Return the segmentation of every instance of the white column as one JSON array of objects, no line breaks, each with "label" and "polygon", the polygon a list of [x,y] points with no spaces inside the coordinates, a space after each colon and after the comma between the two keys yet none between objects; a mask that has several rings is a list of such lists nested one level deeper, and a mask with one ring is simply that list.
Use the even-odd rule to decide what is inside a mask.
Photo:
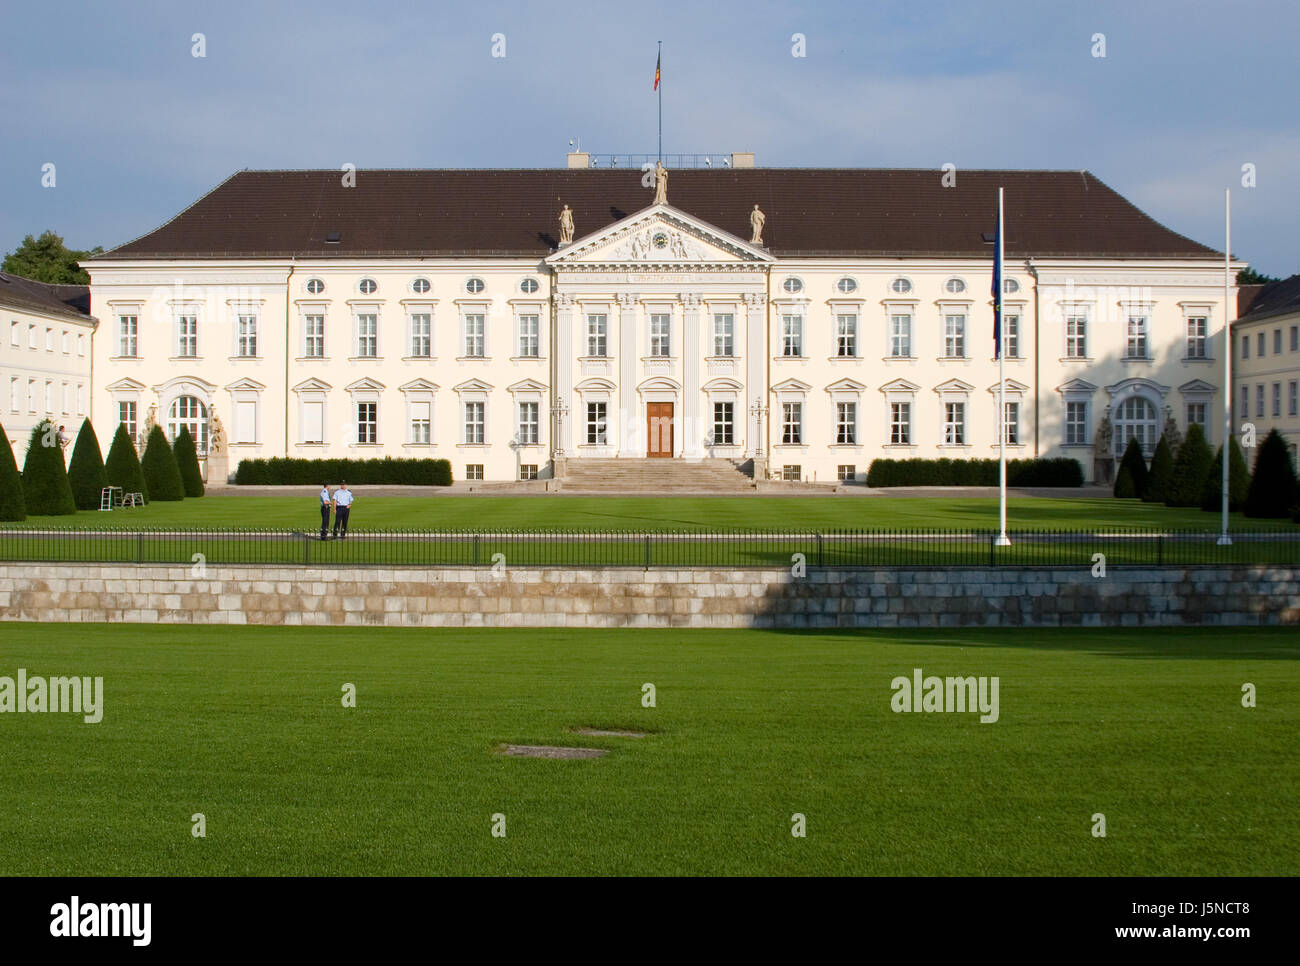
[{"label": "white column", "polygon": [[[743,295],[746,312],[746,382],[743,399],[744,411],[748,414],[755,398],[761,399],[765,405],[767,398],[766,373],[766,299],[762,293]],[[753,459],[759,440],[760,427],[758,415],[747,415],[745,446],[745,456]]]},{"label": "white column", "polygon": [[687,458],[698,458],[703,455],[700,445],[699,421],[700,371],[702,352],[700,341],[700,310],[703,297],[698,293],[685,293],[680,296],[683,307],[682,365],[683,383],[682,413],[679,418],[682,440],[680,454]]},{"label": "white column", "polygon": [[634,293],[621,293],[617,296],[619,333],[618,386],[618,456],[626,458],[644,455],[638,450],[639,444],[636,381],[636,374],[638,319],[638,296]]},{"label": "white column", "polygon": [[574,455],[572,440],[572,422],[574,417],[573,368],[574,364],[573,335],[576,301],[571,293],[556,294],[557,318],[555,343],[551,350],[555,352],[556,366],[555,404],[558,410],[562,405],[568,409],[555,445],[567,457]]}]

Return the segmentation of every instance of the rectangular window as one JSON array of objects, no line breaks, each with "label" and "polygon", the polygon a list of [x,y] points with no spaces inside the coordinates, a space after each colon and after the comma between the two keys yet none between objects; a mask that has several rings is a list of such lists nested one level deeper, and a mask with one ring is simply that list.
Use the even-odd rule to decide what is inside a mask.
[{"label": "rectangular window", "polygon": [[1019,445],[1019,402],[1005,402],[1004,413],[1005,445]]},{"label": "rectangular window", "polygon": [[21,383],[19,377],[11,377],[10,382],[9,405],[11,412],[18,413],[21,407]]},{"label": "rectangular window", "polygon": [[10,331],[10,343],[12,347],[20,347],[20,327],[18,322],[12,320]]},{"label": "rectangular window", "polygon": [[28,383],[28,408],[30,413],[37,413],[39,406],[39,385],[37,380],[33,378],[29,378]]},{"label": "rectangular window", "polygon": [[197,317],[192,315],[182,315],[177,317],[177,356],[191,358],[197,357]]},{"label": "rectangular window", "polygon": [[944,426],[944,444],[949,445],[965,445],[965,404],[960,402],[950,402],[944,404],[945,419]]},{"label": "rectangular window", "polygon": [[802,481],[802,472],[801,465],[796,464],[792,465],[787,464],[782,466],[782,481]]},{"label": "rectangular window", "polygon": [[1206,416],[1207,404],[1203,403],[1188,403],[1186,421],[1189,426],[1194,424],[1202,426],[1203,429],[1206,424]]},{"label": "rectangular window", "polygon": [[1087,317],[1082,315],[1076,315],[1067,317],[1066,326],[1066,358],[1087,358]]},{"label": "rectangular window", "polygon": [[802,440],[802,404],[798,402],[784,402],[783,407],[782,440],[783,444],[800,444]]},{"label": "rectangular window", "polygon": [[1147,332],[1148,320],[1146,316],[1128,316],[1127,323],[1125,358],[1132,359],[1148,359]]},{"label": "rectangular window", "polygon": [[910,314],[900,314],[891,314],[890,325],[890,356],[896,358],[911,358],[911,340],[912,318]]},{"label": "rectangular window", "polygon": [[61,383],[61,412],[66,415],[71,415],[71,388],[67,382]]},{"label": "rectangular window", "polygon": [[83,334],[77,334],[77,352],[78,356],[85,356],[85,338]]},{"label": "rectangular window", "polygon": [[1250,357],[1250,343],[1249,334],[1241,336],[1241,359],[1247,359]]},{"label": "rectangular window", "polygon": [[587,356],[592,357],[605,357],[607,353],[607,341],[608,327],[607,316],[603,314],[590,314],[587,318]]},{"label": "rectangular window", "polygon": [[1295,417],[1298,413],[1298,389],[1300,389],[1300,383],[1293,380],[1288,383],[1288,416]]},{"label": "rectangular window", "polygon": [[603,402],[593,402],[586,405],[586,440],[589,445],[605,445],[607,438],[606,434],[607,424],[607,404]]},{"label": "rectangular window", "polygon": [[535,314],[519,315],[519,356],[527,358],[538,358],[540,354],[540,337],[539,316]]},{"label": "rectangular window", "polygon": [[28,324],[28,348],[33,350],[37,349],[37,326],[33,324]]},{"label": "rectangular window", "polygon": [[1187,345],[1186,354],[1188,359],[1203,359],[1207,357],[1208,320],[1204,317],[1187,317]]},{"label": "rectangular window", "polygon": [[134,441],[138,433],[137,420],[137,403],[133,401],[118,401],[118,415],[119,423],[125,427],[130,438]]},{"label": "rectangular window", "polygon": [[357,443],[362,444],[377,444],[377,402],[358,402],[357,407]]},{"label": "rectangular window", "polygon": [[[665,314],[655,314],[650,316],[650,356],[655,357],[667,357],[671,356],[670,335],[670,316]],[[715,315],[715,326],[717,320]]]},{"label": "rectangular window", "polygon": [[1290,352],[1300,351],[1300,326],[1291,326],[1289,330],[1290,334]]},{"label": "rectangular window", "polygon": [[325,354],[325,329],[324,314],[314,314],[304,316],[304,353],[307,358],[323,358]]},{"label": "rectangular window", "polygon": [[70,334],[67,330],[63,330],[61,334],[61,351],[65,354],[70,354]]},{"label": "rectangular window", "polygon": [[1256,345],[1256,357],[1263,358],[1266,354],[1266,337],[1264,332],[1260,332],[1257,334]]},{"label": "rectangular window", "polygon": [[237,400],[235,404],[234,434],[231,441],[237,443],[255,444],[257,440],[257,403],[249,400]]},{"label": "rectangular window", "polygon": [[837,479],[841,482],[853,482],[856,478],[856,466],[852,464],[841,464],[837,466]]},{"label": "rectangular window", "polygon": [[713,445],[732,445],[734,441],[734,404],[730,402],[715,402],[713,408]]},{"label": "rectangular window", "polygon": [[44,386],[44,412],[52,415],[55,411],[54,388],[54,384],[52,380],[46,380]]},{"label": "rectangular window", "polygon": [[485,441],[485,402],[479,401],[472,401],[464,403],[464,443],[474,445],[482,445]]},{"label": "rectangular window", "polygon": [[1280,328],[1273,331],[1273,353],[1279,356],[1282,352],[1282,331]]},{"label": "rectangular window", "polygon": [[1243,385],[1241,391],[1241,408],[1240,416],[1243,418],[1248,418],[1250,414],[1249,395],[1249,386]]},{"label": "rectangular window", "polygon": [[910,423],[911,407],[909,402],[895,402],[890,404],[890,439],[891,445],[910,445],[911,434],[910,429]]},{"label": "rectangular window", "polygon": [[253,315],[238,315],[238,338],[237,355],[244,358],[257,356],[257,317]]},{"label": "rectangular window", "polygon": [[53,352],[55,347],[54,342],[54,331],[52,327],[45,327],[45,347],[46,351]]},{"label": "rectangular window", "polygon": [[1016,314],[1003,314],[1003,337],[1005,342],[1007,358],[1020,358],[1018,337],[1020,316]]},{"label": "rectangular window", "polygon": [[539,441],[539,402],[519,402],[518,407],[518,437],[520,445],[536,445]]},{"label": "rectangular window", "polygon": [[1088,427],[1088,404],[1082,401],[1066,402],[1065,445],[1087,445],[1089,436]]},{"label": "rectangular window", "polygon": [[137,357],[138,341],[138,317],[134,315],[119,316],[119,356],[131,358]]},{"label": "rectangular window", "polygon": [[418,445],[426,445],[431,443],[431,403],[426,400],[410,402],[410,435],[409,442]]},{"label": "rectangular window", "polygon": [[1265,416],[1265,398],[1266,388],[1264,384],[1259,384],[1256,388],[1256,417],[1261,418]]},{"label": "rectangular window", "polygon": [[77,415],[83,417],[86,413],[86,389],[84,384],[78,384],[76,388],[76,393]]},{"label": "rectangular window", "polygon": [[857,326],[857,314],[838,314],[837,319],[837,357],[856,357]]},{"label": "rectangular window", "polygon": [[465,477],[466,481],[482,481],[484,478],[484,464],[466,464]]},{"label": "rectangular window", "polygon": [[476,313],[464,315],[464,333],[465,357],[474,358],[485,358],[485,315]]},{"label": "rectangular window", "polygon": [[836,444],[856,445],[856,402],[836,402]]},{"label": "rectangular window", "polygon": [[734,316],[728,312],[714,315],[714,355],[721,357],[730,357],[735,355],[734,346]]},{"label": "rectangular window", "polygon": [[538,464],[520,464],[520,479],[525,481],[536,480],[539,478],[539,469]]},{"label": "rectangular window", "polygon": [[303,401],[302,408],[303,420],[302,431],[302,442],[306,444],[320,444],[324,442],[324,402],[317,400]]},{"label": "rectangular window", "polygon": [[948,358],[965,358],[965,330],[966,316],[962,314],[947,314],[945,318],[945,330],[944,355]]},{"label": "rectangular window", "polygon": [[802,357],[802,316],[792,314],[782,315],[783,339],[782,355],[788,357]]},{"label": "rectangular window", "polygon": [[378,341],[377,320],[377,314],[369,313],[364,313],[356,315],[357,344],[356,349],[356,356],[362,358],[377,358]]},{"label": "rectangular window", "polygon": [[1281,382],[1276,382],[1272,384],[1271,400],[1272,399],[1271,413],[1273,417],[1281,417]]},{"label": "rectangular window", "polygon": [[414,358],[431,358],[431,315],[427,313],[413,313],[410,317],[411,336],[410,355]]}]

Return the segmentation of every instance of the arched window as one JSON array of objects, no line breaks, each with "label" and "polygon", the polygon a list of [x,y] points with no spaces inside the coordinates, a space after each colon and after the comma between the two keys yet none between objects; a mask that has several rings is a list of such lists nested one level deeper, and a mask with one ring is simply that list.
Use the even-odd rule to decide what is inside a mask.
[{"label": "arched window", "polygon": [[208,424],[206,408],[200,400],[194,396],[184,395],[179,397],[172,403],[169,414],[168,434],[173,443],[182,427],[186,427],[194,441],[199,455],[205,457],[208,447]]},{"label": "arched window", "polygon": [[1134,396],[1120,404],[1114,422],[1114,432],[1113,437],[1116,456],[1122,456],[1131,438],[1137,438],[1145,456],[1151,456],[1156,445],[1158,434],[1157,410],[1146,398]]}]

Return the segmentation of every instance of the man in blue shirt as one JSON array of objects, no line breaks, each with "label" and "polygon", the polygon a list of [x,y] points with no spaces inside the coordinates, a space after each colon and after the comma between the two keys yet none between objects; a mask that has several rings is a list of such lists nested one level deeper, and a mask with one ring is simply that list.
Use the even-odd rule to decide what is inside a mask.
[{"label": "man in blue shirt", "polygon": [[321,524],[320,539],[324,540],[328,539],[328,531],[330,523],[330,517],[333,504],[333,496],[330,491],[327,484],[323,484],[319,495],[321,515]]},{"label": "man in blue shirt", "polygon": [[341,482],[340,487],[334,494],[335,517],[333,531],[334,538],[345,539],[351,506],[354,500],[353,492],[349,491],[345,482]]}]

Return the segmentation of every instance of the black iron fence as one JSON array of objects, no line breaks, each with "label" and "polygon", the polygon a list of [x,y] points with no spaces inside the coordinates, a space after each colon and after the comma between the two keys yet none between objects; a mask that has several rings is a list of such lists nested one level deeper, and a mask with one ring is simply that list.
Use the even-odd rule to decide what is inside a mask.
[{"label": "black iron fence", "polygon": [[1198,531],[1154,531],[1147,529],[1038,530],[1009,532],[1010,545],[998,546],[996,532],[984,530],[689,531],[636,531],[488,530],[451,532],[355,529],[343,540],[320,540],[314,531],[251,529],[103,528],[30,528],[0,527],[0,562],[58,562],[142,564],[427,567],[633,567],[640,568],[879,567],[1120,566],[1137,565],[1300,564],[1300,529],[1233,531],[1230,544],[1222,544],[1217,533]]}]

